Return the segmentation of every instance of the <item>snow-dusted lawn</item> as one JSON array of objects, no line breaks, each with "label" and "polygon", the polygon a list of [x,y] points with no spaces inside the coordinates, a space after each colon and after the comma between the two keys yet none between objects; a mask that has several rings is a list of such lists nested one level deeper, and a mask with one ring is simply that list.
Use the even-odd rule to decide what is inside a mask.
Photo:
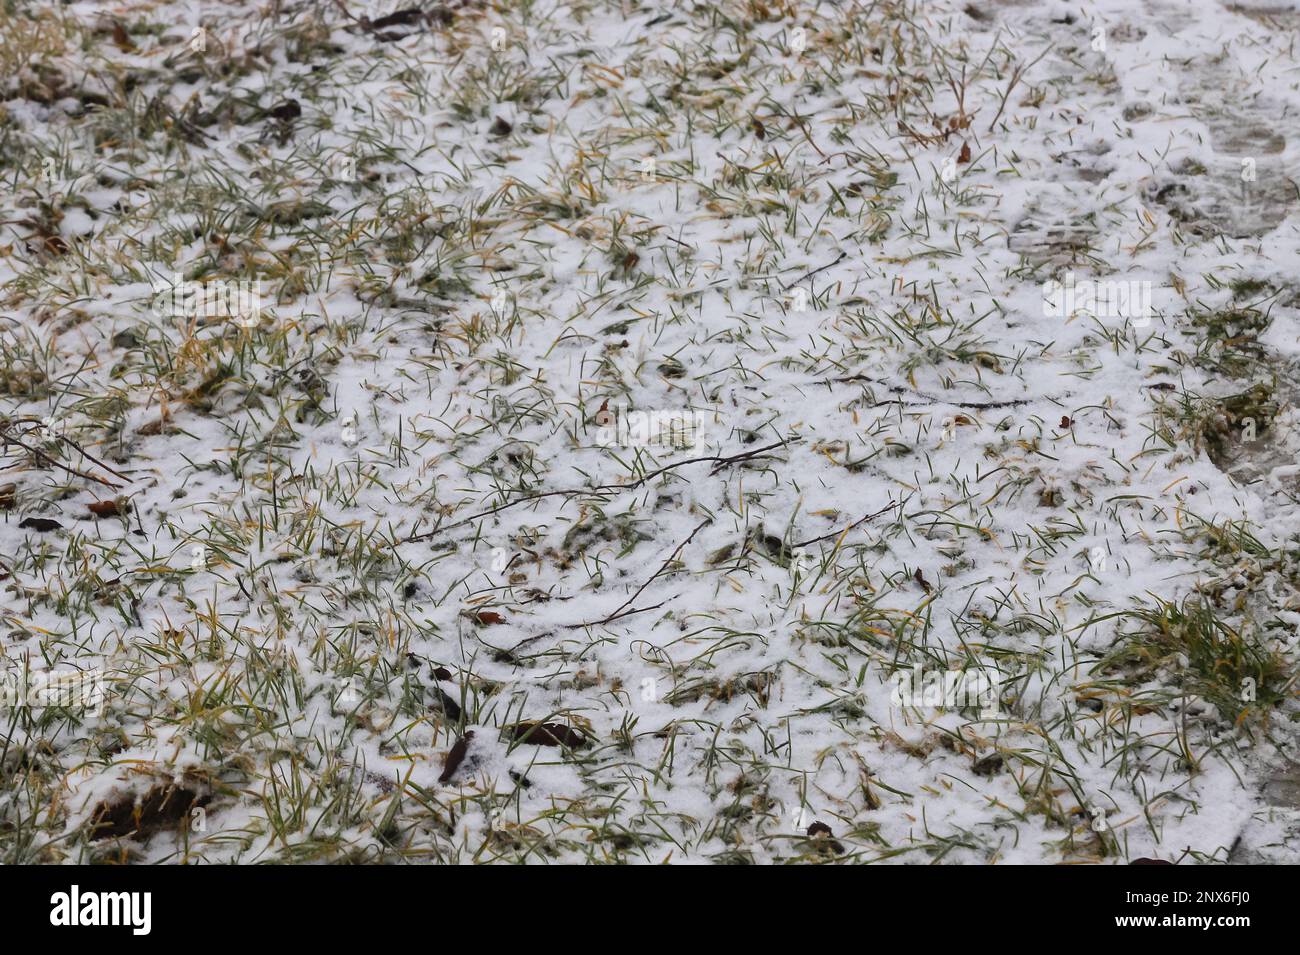
[{"label": "snow-dusted lawn", "polygon": [[818,862],[1295,861],[1285,842],[1300,780],[1288,775],[1296,658],[1299,339],[1296,9],[1276,2],[641,2],[431,3],[403,13],[390,2],[16,2],[0,16],[0,518],[0,653],[12,699],[0,705],[0,861]]}]

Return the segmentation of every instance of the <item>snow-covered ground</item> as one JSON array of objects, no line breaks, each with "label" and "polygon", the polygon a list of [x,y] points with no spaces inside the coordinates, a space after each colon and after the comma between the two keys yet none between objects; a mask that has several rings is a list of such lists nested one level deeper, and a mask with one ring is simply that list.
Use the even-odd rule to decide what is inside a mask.
[{"label": "snow-covered ground", "polygon": [[147,2],[18,3],[0,18],[0,428],[0,617],[8,702],[0,701],[0,861],[953,862],[1295,861],[1287,842],[1300,787],[1293,770],[1300,477],[1297,72],[1300,6],[1279,2],[550,2]]}]

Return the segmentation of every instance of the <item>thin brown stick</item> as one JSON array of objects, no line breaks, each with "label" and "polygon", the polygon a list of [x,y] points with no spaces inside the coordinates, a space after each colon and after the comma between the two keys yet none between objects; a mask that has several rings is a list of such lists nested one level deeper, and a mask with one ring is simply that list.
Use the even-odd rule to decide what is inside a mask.
[{"label": "thin brown stick", "polygon": [[833,538],[838,538],[866,522],[900,506],[900,502],[892,501],[889,505],[876,512],[868,514],[842,530],[836,531],[805,541],[794,544],[794,548],[801,548]]},{"label": "thin brown stick", "polygon": [[782,290],[787,291],[799,283],[820,273],[832,267],[842,261],[848,256],[848,252],[841,252],[839,256],[833,261],[825,265],[807,272],[788,284],[782,286]]},{"label": "thin brown stick", "polygon": [[71,446],[84,457],[88,459],[101,468],[116,476],[128,481],[133,480],[130,476],[114,469],[85,450],[80,444],[64,435],[58,435],[59,440]]},{"label": "thin brown stick", "polygon": [[424,533],[412,535],[404,539],[399,543],[413,543],[429,539],[439,534],[451,531],[483,518],[520,505],[550,497],[634,490],[667,472],[693,463],[716,462],[716,466],[711,473],[716,473],[721,467],[752,458],[771,450],[785,446],[792,442],[783,440],[763,447],[728,456],[711,455],[685,459],[662,467],[629,484],[608,484],[589,487],[559,490],[536,493],[487,509],[446,527],[439,527]]},{"label": "thin brown stick", "polygon": [[[649,578],[613,613],[600,620],[582,623],[566,625],[564,629],[581,629],[586,627],[603,625],[625,616],[654,608],[645,608],[638,610],[624,612],[654,580],[661,576],[683,550],[705,526],[713,522],[711,518],[700,523],[685,540],[678,545],[655,573]],[[662,603],[654,606],[662,606]]]},{"label": "thin brown stick", "polygon": [[1026,64],[1017,65],[1013,71],[1011,79],[1006,90],[1003,94],[998,110],[988,128],[989,133],[993,132],[999,119],[1003,112],[1011,94],[1026,72],[1040,61],[1052,48],[1050,43],[1035,59]]},{"label": "thin brown stick", "polygon": [[68,473],[119,490],[120,485],[93,474],[81,471],[60,462],[44,452],[25,443],[9,432],[0,432],[0,441],[6,447],[11,444],[22,448],[47,463]]}]

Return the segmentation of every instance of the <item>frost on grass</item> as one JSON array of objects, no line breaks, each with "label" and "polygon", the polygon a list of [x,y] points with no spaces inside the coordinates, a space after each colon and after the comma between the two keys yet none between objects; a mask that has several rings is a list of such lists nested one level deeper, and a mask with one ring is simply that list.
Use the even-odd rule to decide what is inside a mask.
[{"label": "frost on grass", "polygon": [[1288,859],[1297,579],[1298,414],[1294,67],[1289,6],[1147,3],[876,2],[432,3],[9,3],[0,8],[0,427],[2,431],[0,857],[5,861],[802,861],[997,862]]}]

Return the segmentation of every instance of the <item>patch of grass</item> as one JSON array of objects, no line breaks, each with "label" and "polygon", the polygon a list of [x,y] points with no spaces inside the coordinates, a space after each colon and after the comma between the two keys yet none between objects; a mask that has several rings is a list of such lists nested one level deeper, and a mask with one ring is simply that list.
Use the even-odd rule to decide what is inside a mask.
[{"label": "patch of grass", "polygon": [[1121,634],[1119,644],[1097,666],[1093,672],[1108,673],[1122,669],[1130,683],[1167,677],[1186,694],[1194,694],[1216,705],[1222,718],[1236,725],[1253,717],[1262,718],[1285,697],[1286,666],[1277,652],[1264,645],[1244,628],[1231,626],[1217,607],[1198,594],[1177,602],[1157,600],[1155,606],[1124,612],[1117,618],[1136,627]]}]

